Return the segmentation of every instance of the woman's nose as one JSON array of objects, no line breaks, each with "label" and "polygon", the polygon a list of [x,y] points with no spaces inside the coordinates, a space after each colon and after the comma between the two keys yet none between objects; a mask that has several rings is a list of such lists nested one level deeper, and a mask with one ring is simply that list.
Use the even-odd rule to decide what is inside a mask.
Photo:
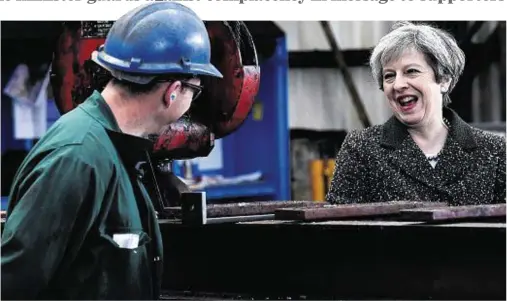
[{"label": "woman's nose", "polygon": [[394,81],[394,86],[393,86],[395,90],[402,90],[407,88],[408,86],[408,84],[406,78],[402,76],[396,76],[395,80]]}]

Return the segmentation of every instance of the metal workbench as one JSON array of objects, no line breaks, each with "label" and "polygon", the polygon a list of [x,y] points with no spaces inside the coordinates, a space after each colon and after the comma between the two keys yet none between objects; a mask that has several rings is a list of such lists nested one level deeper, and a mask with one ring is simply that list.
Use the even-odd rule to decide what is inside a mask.
[{"label": "metal workbench", "polygon": [[187,291],[197,295],[201,292],[214,293],[219,298],[224,298],[220,294],[237,295],[237,299],[411,299],[472,299],[479,300],[494,299],[505,300],[506,290],[506,226],[504,221],[466,222],[447,224],[430,224],[414,222],[380,221],[334,221],[305,223],[281,221],[262,221],[192,226],[160,220],[164,240],[165,270],[163,289],[174,291]]}]

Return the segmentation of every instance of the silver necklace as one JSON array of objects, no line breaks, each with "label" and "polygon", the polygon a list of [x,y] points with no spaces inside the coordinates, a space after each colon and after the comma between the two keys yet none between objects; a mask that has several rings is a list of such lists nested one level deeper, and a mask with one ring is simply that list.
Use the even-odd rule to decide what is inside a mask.
[{"label": "silver necklace", "polygon": [[440,153],[434,156],[428,156],[427,159],[429,161],[435,161],[439,159]]}]

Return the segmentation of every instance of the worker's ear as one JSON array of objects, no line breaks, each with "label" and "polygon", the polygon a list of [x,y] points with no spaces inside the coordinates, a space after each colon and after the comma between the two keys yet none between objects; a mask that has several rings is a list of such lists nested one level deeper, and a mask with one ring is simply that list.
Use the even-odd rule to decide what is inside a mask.
[{"label": "worker's ear", "polygon": [[169,85],[166,90],[163,98],[164,106],[168,108],[178,97],[179,94],[181,90],[181,83],[180,81],[176,81],[169,84]]}]

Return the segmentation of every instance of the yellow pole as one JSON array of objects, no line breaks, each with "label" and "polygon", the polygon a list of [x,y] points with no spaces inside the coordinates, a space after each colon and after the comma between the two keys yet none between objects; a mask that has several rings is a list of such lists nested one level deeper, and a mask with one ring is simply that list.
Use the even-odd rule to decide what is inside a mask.
[{"label": "yellow pole", "polygon": [[324,167],[323,160],[318,159],[310,161],[311,186],[312,190],[312,200],[316,202],[320,202],[324,201],[325,197],[325,192],[323,175]]},{"label": "yellow pole", "polygon": [[325,201],[325,197],[330,187],[335,168],[335,159],[328,159],[324,160],[320,159],[310,160],[310,172],[312,195],[312,200],[316,202],[321,202]]},{"label": "yellow pole", "polygon": [[327,159],[326,161],[326,165],[324,169],[324,175],[327,186],[325,189],[325,193],[327,193],[331,184],[331,183],[335,168],[335,159]]}]

